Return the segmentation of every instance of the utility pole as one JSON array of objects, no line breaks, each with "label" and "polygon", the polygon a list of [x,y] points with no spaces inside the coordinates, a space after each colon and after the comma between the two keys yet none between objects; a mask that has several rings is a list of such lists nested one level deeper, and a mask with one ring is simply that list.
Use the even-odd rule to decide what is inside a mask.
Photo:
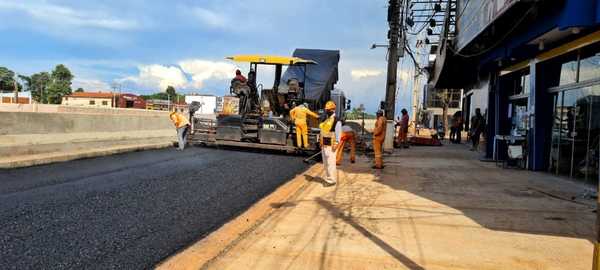
[{"label": "utility pole", "polygon": [[385,115],[388,120],[394,120],[395,114],[395,100],[397,85],[397,74],[399,58],[403,56],[404,50],[404,37],[402,29],[403,13],[403,5],[406,0],[389,0],[388,15],[388,21],[390,28],[388,35],[389,42],[388,63],[385,105]]},{"label": "utility pole", "polygon": [[18,89],[18,84],[16,78],[14,81],[14,103],[18,104],[19,103],[18,98],[19,98]]},{"label": "utility pole", "polygon": [[[596,239],[594,243],[593,260],[593,264],[592,269],[595,270],[600,270],[600,197],[597,196],[597,200],[596,205],[596,218],[595,227],[596,235]],[[599,186],[597,195],[600,194],[600,184]],[[600,181],[600,175],[599,177],[599,183]],[[600,169],[599,167],[599,171],[600,173]]]}]

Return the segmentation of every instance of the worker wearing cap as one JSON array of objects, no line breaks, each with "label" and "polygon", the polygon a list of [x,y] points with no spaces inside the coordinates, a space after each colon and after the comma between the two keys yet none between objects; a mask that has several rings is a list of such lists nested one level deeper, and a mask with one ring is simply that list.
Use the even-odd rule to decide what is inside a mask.
[{"label": "worker wearing cap", "polygon": [[377,111],[377,119],[375,124],[375,128],[373,132],[373,146],[375,158],[375,165],[372,167],[375,169],[383,169],[384,165],[383,164],[383,152],[382,150],[385,139],[386,131],[386,127],[387,123],[382,110]]},{"label": "worker wearing cap", "polygon": [[239,69],[235,71],[236,75],[233,80],[239,80],[240,82],[245,84],[248,81],[246,77],[244,77]]},{"label": "worker wearing cap", "polygon": [[355,163],[356,140],[355,132],[354,131],[350,126],[346,125],[342,125],[342,133],[341,137],[336,153],[336,164],[341,166],[341,162],[343,158],[344,147],[346,143],[350,144],[350,159],[351,163]]},{"label": "worker wearing cap", "polygon": [[190,123],[188,119],[181,113],[177,112],[176,108],[174,111],[170,113],[170,118],[173,123],[175,126],[177,131],[178,141],[179,150],[184,150],[190,125]]},{"label": "worker wearing cap", "polygon": [[336,153],[337,144],[340,140],[342,127],[340,122],[337,119],[335,114],[336,104],[332,101],[328,101],[325,106],[325,110],[327,117],[320,125],[320,141],[323,161],[326,173],[325,182],[330,185],[335,185],[337,182]]},{"label": "worker wearing cap", "polygon": [[297,146],[301,148],[308,148],[308,133],[307,116],[310,116],[314,118],[318,118],[318,115],[307,108],[306,104],[302,104],[297,106],[290,111],[290,117],[294,122],[296,130],[296,134]]}]

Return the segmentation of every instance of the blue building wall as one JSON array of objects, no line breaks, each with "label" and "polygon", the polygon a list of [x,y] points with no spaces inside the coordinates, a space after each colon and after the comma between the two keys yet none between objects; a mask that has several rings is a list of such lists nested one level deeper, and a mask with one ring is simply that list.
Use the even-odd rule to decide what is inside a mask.
[{"label": "blue building wall", "polygon": [[[565,30],[575,27],[580,27],[585,31],[593,31],[598,29],[600,24],[600,0],[566,0],[562,1],[545,1],[535,22],[519,27],[511,34],[496,48],[479,60],[480,69],[488,72],[497,77],[500,75],[500,69],[496,63],[497,59],[517,59],[516,62],[529,59],[534,59],[540,52],[538,47],[534,45],[526,45],[531,41],[554,29]],[[529,168],[533,170],[545,170],[548,165],[548,157],[550,149],[553,118],[553,96],[547,91],[550,86],[557,85],[560,75],[560,65],[556,66],[548,63],[540,63],[532,62],[529,67],[531,79],[530,84],[530,93],[528,105],[531,114],[528,141]],[[489,114],[488,121],[495,121],[488,126],[487,157],[492,157],[494,138],[495,134],[509,134],[511,125],[507,110],[509,93],[505,90],[510,87],[499,77],[490,88]],[[575,36],[570,36],[553,45],[558,46],[573,40]],[[501,146],[499,153],[505,152],[505,148]]]}]

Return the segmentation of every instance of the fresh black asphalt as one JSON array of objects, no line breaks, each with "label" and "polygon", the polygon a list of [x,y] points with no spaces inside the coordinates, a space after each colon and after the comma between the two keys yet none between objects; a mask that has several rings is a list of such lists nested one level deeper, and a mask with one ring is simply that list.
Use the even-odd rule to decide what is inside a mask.
[{"label": "fresh black asphalt", "polygon": [[307,168],[300,157],[282,155],[199,148],[189,148],[182,152],[171,149],[131,153],[14,170],[0,170],[0,269],[147,269],[164,259],[205,236],[302,171]]}]

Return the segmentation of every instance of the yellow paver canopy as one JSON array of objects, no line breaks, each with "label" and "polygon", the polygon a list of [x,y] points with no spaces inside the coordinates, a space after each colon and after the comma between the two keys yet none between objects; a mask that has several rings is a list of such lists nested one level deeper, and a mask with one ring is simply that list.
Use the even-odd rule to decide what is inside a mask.
[{"label": "yellow paver canopy", "polygon": [[280,64],[285,65],[306,64],[318,64],[314,61],[304,59],[296,57],[280,56],[270,55],[235,55],[231,56],[225,58],[227,59],[238,62],[263,63],[261,64]]}]

